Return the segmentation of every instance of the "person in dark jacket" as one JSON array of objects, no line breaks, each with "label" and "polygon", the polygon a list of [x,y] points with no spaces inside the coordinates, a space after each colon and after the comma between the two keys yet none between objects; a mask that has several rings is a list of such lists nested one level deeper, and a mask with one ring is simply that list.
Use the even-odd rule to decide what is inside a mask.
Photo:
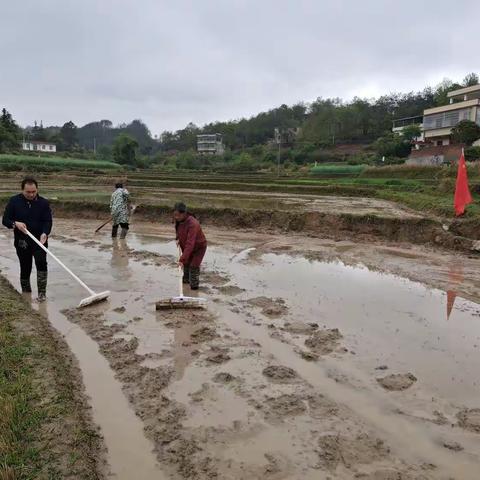
[{"label": "person in dark jacket", "polygon": [[179,262],[183,268],[183,282],[190,285],[191,290],[195,290],[199,289],[200,267],[207,249],[207,241],[200,225],[200,224],[193,214],[189,213],[184,203],[176,203],[174,209],[174,217],[176,232],[176,238],[182,252]]},{"label": "person in dark jacket", "polygon": [[21,182],[22,193],[14,196],[10,199],[5,209],[2,221],[3,225],[14,230],[14,244],[20,264],[20,280],[22,292],[31,292],[30,278],[34,259],[37,271],[38,300],[42,301],[46,299],[47,276],[47,255],[37,244],[26,235],[27,230],[43,244],[48,248],[48,237],[52,228],[52,215],[49,202],[38,195],[38,183],[34,178],[28,177]]}]

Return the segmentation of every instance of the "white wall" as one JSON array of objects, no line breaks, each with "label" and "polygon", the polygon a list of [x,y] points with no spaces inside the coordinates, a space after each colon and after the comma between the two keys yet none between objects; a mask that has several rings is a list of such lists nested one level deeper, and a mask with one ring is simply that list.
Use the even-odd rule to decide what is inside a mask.
[{"label": "white wall", "polygon": [[55,153],[56,151],[56,146],[57,145],[44,143],[44,144],[40,143],[22,142],[22,150],[27,151],[36,151],[46,153]]}]

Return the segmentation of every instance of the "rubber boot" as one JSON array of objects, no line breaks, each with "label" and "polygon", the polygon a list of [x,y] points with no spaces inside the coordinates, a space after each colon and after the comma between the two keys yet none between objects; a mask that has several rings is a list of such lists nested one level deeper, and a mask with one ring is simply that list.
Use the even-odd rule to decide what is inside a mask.
[{"label": "rubber boot", "polygon": [[189,284],[190,282],[190,266],[188,265],[184,265],[183,272],[183,278],[182,280],[184,284]]},{"label": "rubber boot", "polygon": [[122,228],[121,227],[120,238],[121,239],[125,239],[126,236],[128,232],[128,229]]},{"label": "rubber boot", "polygon": [[47,284],[48,272],[46,271],[37,271],[37,278],[38,296],[38,300],[43,302],[46,298],[46,292]]},{"label": "rubber boot", "polygon": [[190,267],[190,288],[193,290],[197,290],[199,289],[200,271],[200,267]]},{"label": "rubber boot", "polygon": [[28,279],[20,279],[21,288],[23,293],[31,293],[32,291],[29,277]]},{"label": "rubber boot", "polygon": [[116,225],[113,225],[112,228],[112,238],[116,238],[117,237],[118,227],[120,226]]}]

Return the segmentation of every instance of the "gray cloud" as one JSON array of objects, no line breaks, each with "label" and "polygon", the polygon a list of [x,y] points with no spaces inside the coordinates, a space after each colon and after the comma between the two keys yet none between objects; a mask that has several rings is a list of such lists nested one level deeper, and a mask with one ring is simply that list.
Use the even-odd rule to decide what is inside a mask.
[{"label": "gray cloud", "polygon": [[286,103],[312,100],[319,96],[373,96],[392,91],[417,90],[448,77],[460,79],[470,71],[480,72],[480,59],[475,53],[480,12],[479,0],[461,0],[455,4],[445,0],[406,0],[402,2],[387,0],[207,0],[203,1],[115,0],[28,0],[18,3],[0,0],[0,100],[23,125],[42,119],[46,124],[61,124],[71,119],[78,124],[109,117],[115,124],[141,117],[154,133],[183,127],[190,121],[200,124],[214,120],[238,118]]}]

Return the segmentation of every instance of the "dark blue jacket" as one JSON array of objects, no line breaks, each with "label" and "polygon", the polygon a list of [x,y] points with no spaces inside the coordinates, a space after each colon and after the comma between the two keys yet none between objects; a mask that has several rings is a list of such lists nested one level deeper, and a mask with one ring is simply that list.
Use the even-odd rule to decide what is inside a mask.
[{"label": "dark blue jacket", "polygon": [[[27,200],[22,193],[12,197],[6,206],[2,221],[3,225],[10,229],[14,228],[14,221],[26,223],[28,229],[38,240],[43,233],[49,235],[52,228],[52,215],[49,203],[45,198],[38,196],[32,201]],[[19,240],[28,238],[27,236],[15,228],[15,245]]]}]

